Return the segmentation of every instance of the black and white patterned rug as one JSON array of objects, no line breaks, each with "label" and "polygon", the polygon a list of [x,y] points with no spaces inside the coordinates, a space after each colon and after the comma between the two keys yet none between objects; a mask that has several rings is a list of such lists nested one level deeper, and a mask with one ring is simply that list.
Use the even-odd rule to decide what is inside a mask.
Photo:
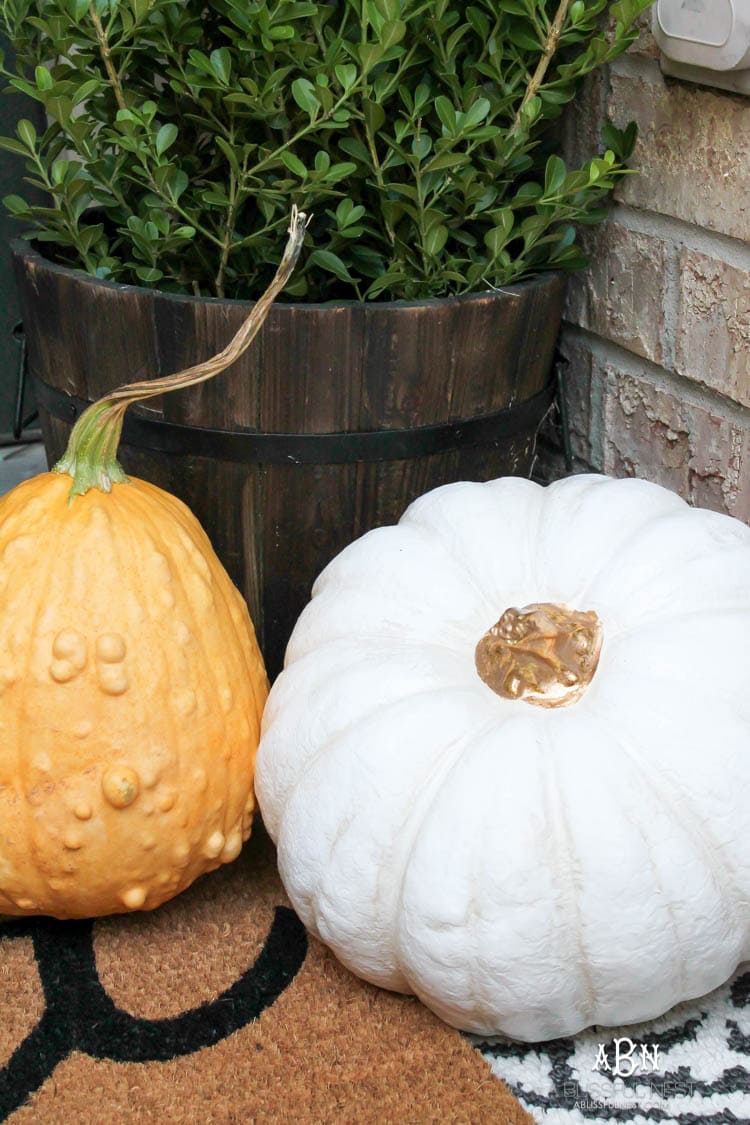
[{"label": "black and white patterned rug", "polygon": [[594,1027],[577,1036],[536,1045],[516,1043],[503,1039],[484,1040],[471,1036],[474,1044],[540,1125],[609,1125],[613,1122],[644,1125],[655,1122],[679,1125],[750,1125],[750,964],[746,963],[728,983],[701,999],[680,1004],[657,1021],[615,1029]]}]

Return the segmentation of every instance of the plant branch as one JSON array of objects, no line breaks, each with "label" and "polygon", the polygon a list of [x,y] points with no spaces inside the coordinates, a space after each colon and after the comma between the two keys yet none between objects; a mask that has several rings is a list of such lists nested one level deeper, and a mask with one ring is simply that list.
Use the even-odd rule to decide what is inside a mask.
[{"label": "plant branch", "polygon": [[[220,298],[224,298],[224,277],[232,246],[232,239],[241,189],[237,181],[237,177],[233,168],[230,171],[229,196],[229,204],[227,210],[226,224],[218,269],[215,281],[216,296]],[[229,144],[235,144],[233,121],[229,139]]]},{"label": "plant branch", "polygon": [[[375,140],[365,119],[364,124],[368,149],[372,160],[378,187],[383,198],[386,196],[386,189],[384,180],[382,167],[378,157],[375,145]],[[383,212],[383,219],[387,235],[391,246],[395,246],[395,232],[390,221]]]},{"label": "plant branch", "polygon": [[535,70],[529,82],[509,133],[509,137],[513,137],[520,129],[524,109],[536,95],[545,77],[551,62],[557,50],[564,25],[572,0],[561,0],[556,14],[549,30],[542,54]]},{"label": "plant branch", "polygon": [[113,63],[107,33],[104,28],[94,3],[92,1],[89,5],[89,11],[95,30],[100,53],[119,109],[128,109],[119,75]]},{"label": "plant branch", "polygon": [[224,298],[224,277],[232,246],[232,239],[238,202],[238,196],[236,178],[234,172],[230,172],[230,202],[227,212],[226,225],[218,269],[215,281],[216,296],[220,298]]},{"label": "plant branch", "polygon": [[256,177],[258,172],[279,159],[281,154],[307,135],[324,121],[329,120],[337,110],[341,108],[354,94],[362,83],[362,79],[346,93],[342,95],[333,105],[329,111],[323,113],[320,118],[313,119],[306,125],[302,127],[290,138],[268,155],[262,159],[248,172],[248,176]]}]

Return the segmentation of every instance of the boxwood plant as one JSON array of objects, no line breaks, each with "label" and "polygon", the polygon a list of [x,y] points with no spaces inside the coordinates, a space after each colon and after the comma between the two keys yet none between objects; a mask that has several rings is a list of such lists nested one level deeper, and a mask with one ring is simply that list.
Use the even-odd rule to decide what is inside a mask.
[{"label": "boxwood plant", "polygon": [[578,267],[577,223],[595,223],[632,150],[635,129],[606,128],[602,150],[580,167],[568,167],[559,154],[561,112],[587,74],[624,51],[635,36],[634,22],[651,0],[474,0],[470,4],[443,0],[214,0],[4,0],[1,7],[5,31],[16,52],[13,67],[2,65],[7,86],[42,103],[44,132],[25,119],[1,147],[25,158],[29,184],[47,193],[44,207],[14,194],[4,202],[55,258],[99,277],[198,294],[252,298],[265,286],[279,257],[291,202],[314,214],[306,255],[287,292],[308,299],[420,299],[499,287],[546,269]]}]

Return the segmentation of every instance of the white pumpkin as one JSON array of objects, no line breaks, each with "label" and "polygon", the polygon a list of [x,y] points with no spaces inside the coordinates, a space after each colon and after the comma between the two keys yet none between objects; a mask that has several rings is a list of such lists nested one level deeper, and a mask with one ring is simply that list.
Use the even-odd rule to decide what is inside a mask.
[{"label": "white pumpkin", "polygon": [[[522,479],[447,485],[415,501],[397,526],[374,530],[344,550],[321,575],[289,643],[286,665],[266,708],[255,779],[264,820],[277,845],[281,875],[300,918],[352,971],[377,985],[418,996],[450,1025],[485,1035],[500,1033],[532,1042],[575,1033],[588,1025],[640,1022],[718,986],[750,952],[750,529],[727,516],[692,509],[673,493],[643,481],[578,475],[544,488]],[[485,637],[508,607],[543,606],[510,618]]]}]

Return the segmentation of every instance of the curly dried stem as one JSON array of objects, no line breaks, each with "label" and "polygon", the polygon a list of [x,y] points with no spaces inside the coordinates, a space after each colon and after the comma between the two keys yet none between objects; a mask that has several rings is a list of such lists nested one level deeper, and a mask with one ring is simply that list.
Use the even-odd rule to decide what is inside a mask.
[{"label": "curly dried stem", "polygon": [[109,492],[113,483],[124,483],[128,478],[116,459],[125,412],[130,404],[208,381],[233,364],[244,352],[257,334],[267,315],[271,305],[291,276],[300,253],[309,219],[294,206],[291,217],[288,241],[275,276],[267,289],[258,300],[234,337],[220,353],[200,363],[168,376],[125,385],[115,390],[87,408],[75,424],[65,454],[52,470],[70,475],[73,479],[71,498],[94,488]]}]

